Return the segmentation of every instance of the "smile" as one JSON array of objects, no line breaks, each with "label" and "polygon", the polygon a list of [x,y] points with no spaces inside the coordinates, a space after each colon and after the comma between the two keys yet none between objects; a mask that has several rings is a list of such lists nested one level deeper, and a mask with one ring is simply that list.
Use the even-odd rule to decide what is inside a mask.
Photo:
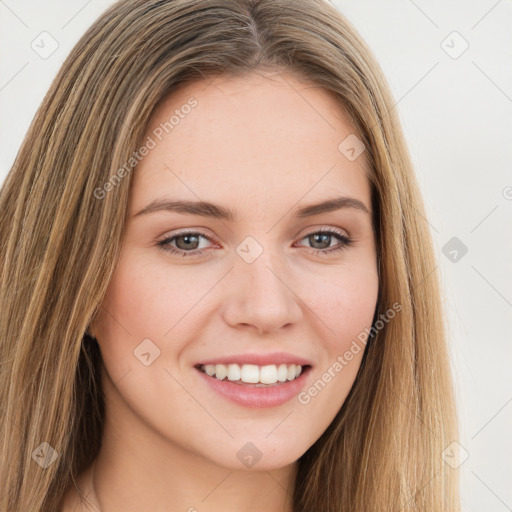
[{"label": "smile", "polygon": [[263,386],[292,381],[299,377],[303,369],[302,365],[290,364],[274,364],[261,366],[252,364],[230,364],[226,365],[222,364],[209,364],[205,365],[198,365],[198,369],[204,373],[221,381],[226,379],[232,382],[242,384],[253,384],[257,386]]},{"label": "smile", "polygon": [[290,401],[300,393],[306,385],[312,367],[308,365],[285,364],[260,366],[249,364],[240,365],[233,363],[227,365],[219,364],[196,365],[194,368],[200,378],[207,386],[208,390],[236,405],[251,408],[262,408],[275,407]]}]

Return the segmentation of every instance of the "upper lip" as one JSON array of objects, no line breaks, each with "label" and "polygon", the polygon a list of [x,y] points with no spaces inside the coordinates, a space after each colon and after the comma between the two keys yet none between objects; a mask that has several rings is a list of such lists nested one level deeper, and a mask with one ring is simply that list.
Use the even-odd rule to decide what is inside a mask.
[{"label": "upper lip", "polygon": [[242,353],[240,354],[214,358],[201,361],[196,365],[237,364],[241,365],[246,364],[252,364],[262,366],[276,364],[297,364],[303,366],[311,366],[311,362],[304,358],[289,353],[281,352],[274,353],[259,354],[255,353]]}]

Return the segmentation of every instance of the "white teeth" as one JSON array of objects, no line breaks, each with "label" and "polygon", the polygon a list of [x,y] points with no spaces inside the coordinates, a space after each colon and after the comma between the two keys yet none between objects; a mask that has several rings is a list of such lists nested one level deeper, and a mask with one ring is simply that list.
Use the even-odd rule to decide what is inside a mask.
[{"label": "white teeth", "polygon": [[227,370],[226,366],[222,364],[217,364],[219,365],[215,365],[215,374],[218,379],[223,380],[227,375]]},{"label": "white teeth", "polygon": [[259,383],[260,371],[258,365],[250,365],[246,364],[241,367],[241,374],[240,381],[247,383]]},{"label": "white teeth", "polygon": [[277,377],[280,382],[283,382],[287,380],[288,370],[287,365],[285,364],[281,364],[277,369]]},{"label": "white teeth", "polygon": [[201,366],[201,370],[211,376],[223,381],[226,377],[230,381],[240,381],[253,384],[273,384],[280,382],[290,381],[300,376],[302,370],[302,366],[293,364],[267,365],[261,366],[250,364],[239,365],[237,364],[230,364],[226,365],[222,364],[209,364]]},{"label": "white teeth", "polygon": [[277,369],[276,365],[268,365],[266,366],[262,366],[260,370],[259,379],[260,382],[266,384],[272,384],[278,382]]},{"label": "white teeth", "polygon": [[228,380],[233,381],[241,380],[240,379],[241,375],[241,371],[239,366],[236,364],[229,364],[228,367],[227,374]]}]

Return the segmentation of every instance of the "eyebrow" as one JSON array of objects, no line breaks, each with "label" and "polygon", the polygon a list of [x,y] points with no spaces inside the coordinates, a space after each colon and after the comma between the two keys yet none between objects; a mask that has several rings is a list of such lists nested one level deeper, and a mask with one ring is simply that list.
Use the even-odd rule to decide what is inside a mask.
[{"label": "eyebrow", "polygon": [[[155,199],[146,206],[137,212],[134,216],[135,217],[161,211],[177,212],[183,214],[202,216],[225,220],[232,222],[237,216],[234,211],[212,203],[204,201],[170,200],[171,199]],[[339,197],[302,207],[294,214],[298,218],[305,218],[342,209],[347,208],[353,208],[369,214],[369,210],[363,202],[357,199],[349,197]]]}]

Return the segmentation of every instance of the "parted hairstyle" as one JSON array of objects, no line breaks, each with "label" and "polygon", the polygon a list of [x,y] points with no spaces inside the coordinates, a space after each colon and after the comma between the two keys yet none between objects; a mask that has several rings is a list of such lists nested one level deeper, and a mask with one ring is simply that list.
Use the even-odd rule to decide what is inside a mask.
[{"label": "parted hairstyle", "polygon": [[[133,172],[128,172],[106,193],[104,187],[140,147],[155,106],[181,84],[223,74],[233,77],[264,69],[289,72],[335,95],[365,147],[378,255],[379,293],[374,321],[395,302],[401,305],[400,312],[369,338],[355,383],[339,412],[321,437],[300,457],[293,493],[294,512],[435,512],[460,510],[457,473],[443,462],[441,453],[458,436],[443,303],[431,236],[414,171],[389,87],[374,55],[349,22],[325,0],[121,0],[105,11],[84,34],[65,60],[35,116],[0,192],[0,510],[12,512],[55,512],[65,491],[94,460],[101,445],[105,408],[100,372],[102,361],[98,345],[87,341],[86,330],[99,310],[120,251]],[[47,442],[59,457],[45,468],[34,461],[33,452]]]}]

